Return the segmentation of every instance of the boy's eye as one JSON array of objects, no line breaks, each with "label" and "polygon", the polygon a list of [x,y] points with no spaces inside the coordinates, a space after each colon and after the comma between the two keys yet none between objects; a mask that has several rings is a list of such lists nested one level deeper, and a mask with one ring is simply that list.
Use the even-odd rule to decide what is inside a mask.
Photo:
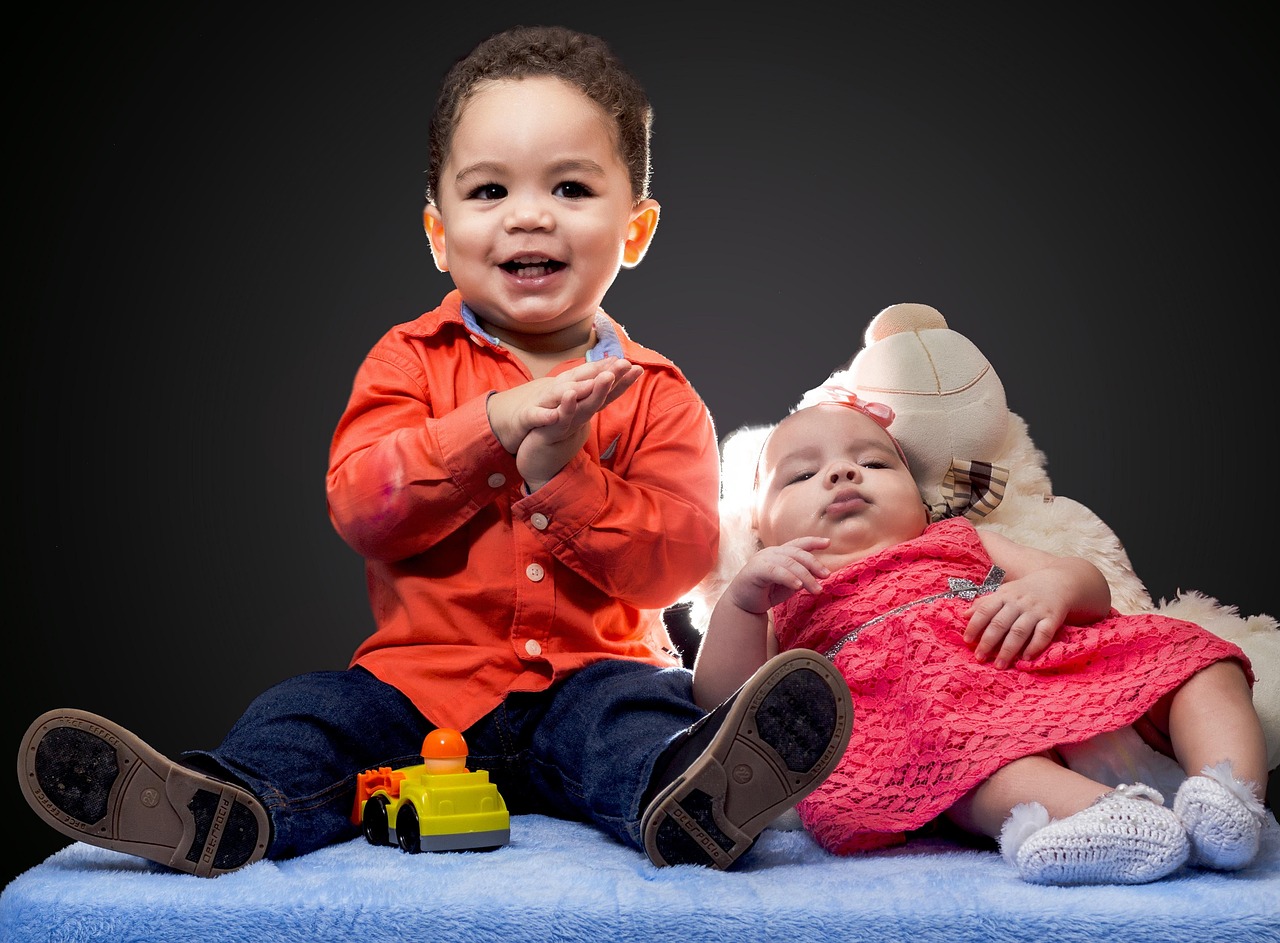
[{"label": "boy's eye", "polygon": [[489,183],[474,188],[468,195],[468,199],[487,200],[496,200],[505,197],[507,194],[506,188],[497,184]]},{"label": "boy's eye", "polygon": [[860,464],[865,468],[878,469],[889,468],[888,463],[882,460],[876,459],[862,461]]},{"label": "boy's eye", "polygon": [[553,193],[557,196],[569,199],[580,199],[591,195],[591,190],[583,184],[573,181],[566,181],[559,184],[554,188]]},{"label": "boy's eye", "polygon": [[801,482],[812,478],[814,474],[812,471],[803,471],[793,475],[787,479],[787,484],[792,484]]}]

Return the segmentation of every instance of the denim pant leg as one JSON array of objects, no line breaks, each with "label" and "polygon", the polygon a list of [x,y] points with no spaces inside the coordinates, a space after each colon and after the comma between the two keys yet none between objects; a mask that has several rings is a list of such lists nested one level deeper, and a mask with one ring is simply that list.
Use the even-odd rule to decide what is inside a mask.
[{"label": "denim pant leg", "polygon": [[187,752],[180,758],[184,763],[245,786],[263,802],[271,822],[272,836],[267,858],[285,859],[358,836],[360,828],[351,822],[357,772],[380,765],[399,766],[420,762],[422,740],[433,727],[401,692],[359,667],[345,670],[308,673],[282,681],[255,698],[216,750]]},{"label": "denim pant leg", "polygon": [[487,769],[512,813],[532,812],[591,823],[637,850],[643,846],[639,825],[642,800],[651,780],[654,764],[663,749],[705,713],[692,702],[691,673],[685,668],[662,669],[636,662],[609,660],[583,668],[547,692],[509,695],[504,704],[466,733],[472,768]]}]

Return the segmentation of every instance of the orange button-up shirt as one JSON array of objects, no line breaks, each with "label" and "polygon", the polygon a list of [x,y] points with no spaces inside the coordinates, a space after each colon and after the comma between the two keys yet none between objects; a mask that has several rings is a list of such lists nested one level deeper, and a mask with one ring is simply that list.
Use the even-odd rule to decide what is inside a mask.
[{"label": "orange button-up shirt", "polygon": [[[363,556],[376,631],[357,648],[352,661],[403,691],[434,724],[466,730],[514,691],[536,691],[601,658],[622,658],[660,665],[678,664],[661,612],[696,584],[712,567],[718,546],[718,449],[710,412],[679,369],[662,356],[635,343],[601,311],[596,319],[597,336],[645,371],[632,387],[593,418],[586,445],[559,474],[532,495],[526,494],[515,463],[488,427],[486,393],[522,384],[532,377],[518,358],[465,321],[456,290],[435,310],[389,331],[373,348],[356,373],[350,400],[333,436],[326,490],[331,521],[345,541]],[[583,362],[568,361],[554,373]]]}]

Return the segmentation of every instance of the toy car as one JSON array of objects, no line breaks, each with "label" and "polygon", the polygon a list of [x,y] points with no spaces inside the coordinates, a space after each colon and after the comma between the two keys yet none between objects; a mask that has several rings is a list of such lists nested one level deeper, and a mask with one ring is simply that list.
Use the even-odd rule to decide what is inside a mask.
[{"label": "toy car", "polygon": [[510,817],[504,800],[489,779],[487,771],[470,771],[465,767],[468,751],[460,731],[440,727],[426,736],[422,751],[423,764],[396,769],[381,766],[358,774],[352,822],[360,825],[367,842],[377,845],[397,845],[405,852],[468,850],[489,850],[510,843]]}]

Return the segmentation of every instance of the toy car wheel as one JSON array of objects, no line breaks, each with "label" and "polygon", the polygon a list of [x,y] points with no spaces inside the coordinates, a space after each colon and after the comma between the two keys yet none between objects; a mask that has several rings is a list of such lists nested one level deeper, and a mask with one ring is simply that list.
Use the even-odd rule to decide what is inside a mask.
[{"label": "toy car wheel", "polygon": [[370,844],[379,845],[389,845],[388,802],[385,796],[378,795],[367,800],[363,809],[361,822],[364,836]]},{"label": "toy car wheel", "polygon": [[397,842],[402,851],[407,853],[416,854],[421,851],[421,844],[419,818],[413,805],[406,803],[400,807],[397,814],[396,825]]}]

